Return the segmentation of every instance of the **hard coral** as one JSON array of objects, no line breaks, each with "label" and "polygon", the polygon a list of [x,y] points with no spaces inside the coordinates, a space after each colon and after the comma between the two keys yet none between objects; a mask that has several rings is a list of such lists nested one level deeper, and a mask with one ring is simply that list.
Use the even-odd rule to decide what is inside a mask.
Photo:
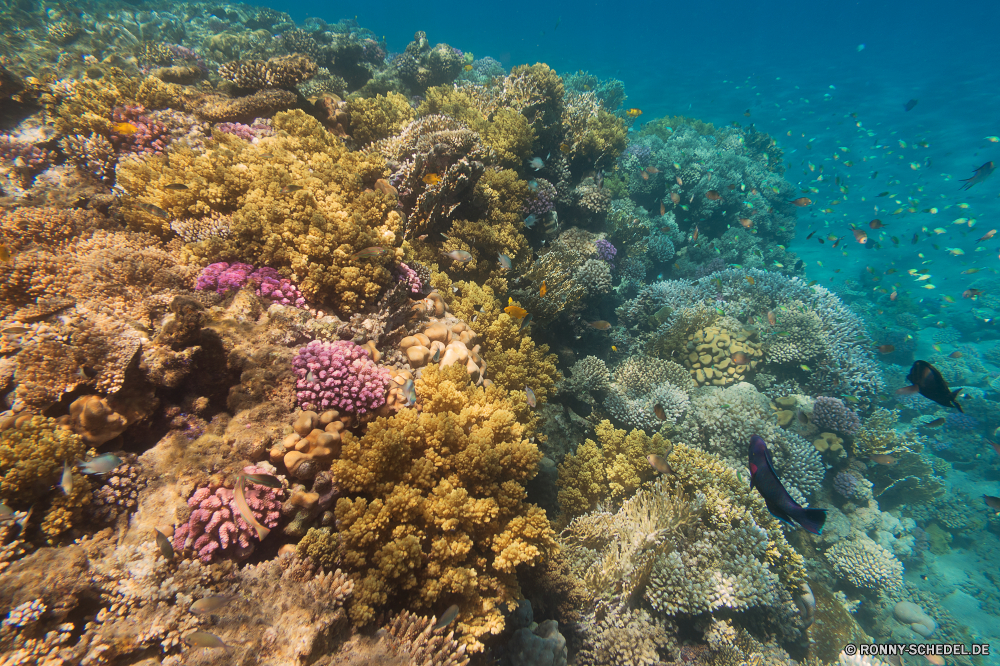
[{"label": "hard coral", "polygon": [[300,54],[273,58],[266,61],[254,60],[227,63],[219,68],[219,75],[239,88],[247,90],[260,90],[274,88],[290,88],[313,76],[317,70],[317,65],[310,57]]},{"label": "hard coral", "polygon": [[852,435],[861,427],[861,423],[857,415],[845,405],[843,401],[837,398],[820,396],[815,399],[813,407],[812,420],[815,425],[822,430],[831,430],[846,435]]},{"label": "hard coral", "polygon": [[556,545],[543,510],[525,502],[524,483],[535,475],[541,455],[503,392],[473,387],[464,368],[427,368],[416,384],[421,411],[403,409],[394,416],[375,420],[361,439],[344,432],[341,456],[332,465],[334,479],[349,496],[339,499],[336,508],[341,565],[358,580],[350,615],[357,625],[371,622],[378,610],[390,604],[418,611],[454,602],[463,610],[458,629],[470,647],[482,647],[477,638],[486,633],[499,633],[504,626],[503,611],[520,596],[515,573],[518,566],[539,561]]},{"label": "hard coral", "polygon": [[[220,554],[232,555],[239,560],[246,559],[253,551],[258,538],[255,530],[242,517],[236,502],[233,490],[223,487],[209,487],[198,488],[187,502],[192,512],[187,522],[177,527],[173,536],[173,545],[176,552],[191,550],[203,563],[210,563]],[[268,528],[276,528],[280,515],[279,509],[284,492],[283,488],[273,489],[246,481],[244,493],[247,503],[256,520]],[[247,466],[242,472],[249,474],[269,473],[268,470],[254,466]]]},{"label": "hard coral", "polygon": [[380,367],[371,359],[369,350],[350,341],[326,342],[315,340],[300,349],[293,362],[297,379],[296,384],[299,403],[303,409],[335,409],[353,414],[362,415],[379,408],[385,403],[390,377],[389,371]]}]

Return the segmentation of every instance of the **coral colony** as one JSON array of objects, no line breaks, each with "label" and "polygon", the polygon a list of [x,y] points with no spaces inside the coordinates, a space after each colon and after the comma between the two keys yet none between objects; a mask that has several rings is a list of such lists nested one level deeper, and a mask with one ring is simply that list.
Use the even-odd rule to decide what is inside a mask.
[{"label": "coral colony", "polygon": [[[940,556],[973,550],[984,531],[997,532],[997,498],[963,491],[956,474],[994,483],[1000,455],[981,440],[1000,425],[1000,346],[972,344],[969,327],[920,329],[915,299],[858,281],[817,285],[789,244],[809,232],[800,209],[814,204],[790,181],[780,144],[759,130],[674,116],[636,123],[643,110],[626,107],[623,83],[537,64],[511,68],[417,34],[399,53],[356,21],[295,23],[281,10],[192,2],[181,17],[165,10],[5,9],[0,86],[5,125],[0,138],[0,379],[6,409],[0,416],[0,664],[190,664],[198,653],[269,666],[309,663],[512,664],[841,663],[840,649],[860,636],[896,643],[980,640],[944,607],[949,589],[925,582]],[[1000,588],[978,577],[983,613],[1000,613]],[[980,315],[992,317],[1000,305],[984,286]]]}]

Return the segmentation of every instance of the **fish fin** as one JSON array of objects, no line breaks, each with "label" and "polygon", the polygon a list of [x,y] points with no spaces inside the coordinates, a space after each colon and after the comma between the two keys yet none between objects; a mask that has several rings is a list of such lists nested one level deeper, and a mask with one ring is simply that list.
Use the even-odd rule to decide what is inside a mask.
[{"label": "fish fin", "polygon": [[820,535],[826,519],[826,509],[806,508],[799,507],[799,511],[797,511],[796,520],[804,529],[811,533]]},{"label": "fish fin", "polygon": [[765,498],[765,504],[770,514],[780,521],[790,526],[794,527],[795,523],[790,515],[775,503]]},{"label": "fish fin", "polygon": [[953,392],[951,396],[951,402],[960,412],[964,414],[964,411],[960,404],[957,401],[957,397],[962,391],[962,389],[958,389]]}]

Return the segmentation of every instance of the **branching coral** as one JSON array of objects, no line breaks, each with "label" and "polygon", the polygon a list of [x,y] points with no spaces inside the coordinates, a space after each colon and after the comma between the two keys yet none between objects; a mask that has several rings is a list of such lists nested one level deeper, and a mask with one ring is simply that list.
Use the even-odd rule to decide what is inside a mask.
[{"label": "branching coral", "polygon": [[615,429],[609,421],[604,420],[595,427],[597,442],[589,438],[578,447],[575,454],[568,454],[559,467],[559,502],[563,512],[563,519],[567,520],[591,510],[609,500],[614,503],[619,503],[634,493],[643,482],[655,475],[646,458],[651,454],[666,456],[669,452],[670,442],[662,438],[659,434],[649,437],[641,430],[633,430],[629,433]]},{"label": "branching coral", "polygon": [[855,539],[839,541],[826,551],[826,556],[839,576],[855,586],[875,592],[892,593],[902,586],[903,566],[891,552],[864,536]]},{"label": "branching coral", "polygon": [[467,642],[478,646],[478,636],[503,630],[502,612],[519,596],[515,573],[518,565],[539,561],[555,543],[543,510],[524,502],[524,482],[534,476],[541,456],[526,427],[518,423],[512,406],[501,391],[473,387],[464,368],[452,366],[441,371],[430,365],[415,383],[421,410],[403,409],[392,417],[376,419],[360,439],[345,433],[340,458],[334,462],[331,472],[346,496],[336,503],[338,550],[343,567],[356,575],[357,585],[349,614],[357,624],[369,623],[378,610],[390,604],[418,610],[456,601],[462,610],[458,625]]},{"label": "branching coral", "polygon": [[378,95],[370,98],[354,97],[349,100],[347,109],[351,119],[351,135],[359,146],[365,146],[375,141],[395,136],[414,118],[414,112],[405,96],[398,93],[390,92],[385,95]]}]

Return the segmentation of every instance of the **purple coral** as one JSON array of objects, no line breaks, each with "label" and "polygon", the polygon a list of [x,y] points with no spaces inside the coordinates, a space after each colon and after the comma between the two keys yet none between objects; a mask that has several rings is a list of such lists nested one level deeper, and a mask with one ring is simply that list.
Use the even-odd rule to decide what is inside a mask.
[{"label": "purple coral", "polygon": [[[232,555],[240,561],[250,555],[258,538],[255,530],[241,516],[234,497],[234,490],[222,487],[217,488],[201,487],[187,500],[192,512],[187,523],[181,525],[174,531],[173,544],[176,551],[191,549],[202,562],[209,563],[219,554]],[[284,489],[273,489],[247,481],[244,487],[246,502],[257,521],[271,529],[277,526]],[[269,470],[251,465],[242,470],[247,474],[270,473]]]},{"label": "purple coral", "polygon": [[411,293],[416,294],[420,293],[422,288],[422,284],[417,272],[412,269],[404,263],[401,262],[398,267],[398,281],[407,283]]},{"label": "purple coral", "polygon": [[127,105],[118,107],[113,110],[112,129],[109,139],[118,153],[143,153],[161,155],[166,148],[172,137],[166,126],[145,114],[145,108],[141,105]]},{"label": "purple coral", "polygon": [[812,418],[814,424],[822,430],[848,435],[854,434],[861,425],[858,416],[839,399],[831,397],[820,396],[815,399]]},{"label": "purple coral", "polygon": [[227,122],[219,123],[214,126],[216,130],[236,136],[246,141],[251,142],[258,138],[263,137],[272,136],[274,132],[270,125],[270,120],[257,119],[250,125],[234,122]]},{"label": "purple coral", "polygon": [[304,296],[295,284],[280,275],[277,270],[269,267],[255,269],[251,264],[218,262],[205,267],[196,279],[195,290],[213,290],[220,294],[251,284],[256,287],[256,294],[281,304],[302,308],[307,306]]},{"label": "purple coral", "polygon": [[296,386],[299,406],[304,410],[320,411],[334,409],[360,415],[376,409],[385,404],[390,377],[389,370],[380,367],[370,358],[368,350],[350,341],[326,342],[315,340],[300,349],[293,361],[293,366],[297,379]]},{"label": "purple coral", "polygon": [[847,471],[840,471],[834,478],[833,483],[833,487],[836,492],[847,499],[854,499],[858,491],[859,485],[859,480],[855,475]]},{"label": "purple coral", "polygon": [[614,266],[613,262],[617,253],[616,249],[612,243],[605,239],[599,239],[595,244],[598,259],[602,260],[608,263],[613,267]]},{"label": "purple coral", "polygon": [[540,216],[555,209],[555,201],[557,194],[556,188],[548,181],[542,178],[538,178],[529,182],[530,193],[524,204],[524,214]]},{"label": "purple coral", "polygon": [[973,416],[962,413],[949,413],[945,418],[945,429],[952,430],[969,432],[977,430],[980,426],[979,420]]}]

